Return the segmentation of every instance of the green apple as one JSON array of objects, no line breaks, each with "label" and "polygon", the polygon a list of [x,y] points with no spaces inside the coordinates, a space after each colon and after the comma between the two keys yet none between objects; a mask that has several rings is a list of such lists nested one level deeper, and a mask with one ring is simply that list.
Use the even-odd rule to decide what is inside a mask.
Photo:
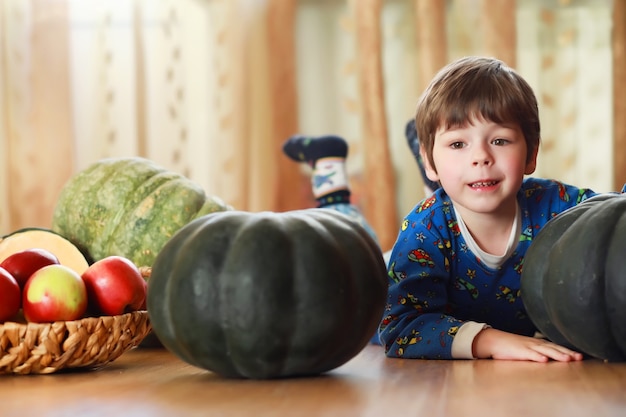
[{"label": "green apple", "polygon": [[28,279],[23,290],[22,306],[24,315],[28,322],[43,322],[66,321],[79,319],[85,314],[88,303],[88,298],[85,284],[80,275],[68,267],[58,264],[52,264],[39,269]]}]

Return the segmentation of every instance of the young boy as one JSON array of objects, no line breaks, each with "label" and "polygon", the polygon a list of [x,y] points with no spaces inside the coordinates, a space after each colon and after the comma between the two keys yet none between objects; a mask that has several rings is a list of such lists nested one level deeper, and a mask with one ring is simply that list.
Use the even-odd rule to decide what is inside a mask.
[{"label": "young boy", "polygon": [[540,125],[536,98],[529,84],[513,70],[495,58],[467,57],[451,63],[439,72],[420,98],[416,112],[417,135],[427,177],[441,187],[421,202],[404,219],[389,260],[389,301],[378,333],[389,357],[442,359],[461,358],[487,358],[538,361],[575,361],[583,359],[581,354],[534,336],[536,329],[525,312],[519,292],[523,258],[534,236],[555,215],[595,194],[587,189],[580,189],[556,181],[523,177],[535,171],[540,138]]}]

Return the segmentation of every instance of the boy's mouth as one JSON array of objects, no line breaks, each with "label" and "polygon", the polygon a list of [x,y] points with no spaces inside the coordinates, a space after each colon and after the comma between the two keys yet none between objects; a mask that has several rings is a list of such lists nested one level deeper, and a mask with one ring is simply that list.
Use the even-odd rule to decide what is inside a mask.
[{"label": "boy's mouth", "polygon": [[475,188],[480,188],[493,186],[497,184],[498,182],[499,181],[491,180],[489,181],[481,181],[475,182],[470,184],[470,187]]}]

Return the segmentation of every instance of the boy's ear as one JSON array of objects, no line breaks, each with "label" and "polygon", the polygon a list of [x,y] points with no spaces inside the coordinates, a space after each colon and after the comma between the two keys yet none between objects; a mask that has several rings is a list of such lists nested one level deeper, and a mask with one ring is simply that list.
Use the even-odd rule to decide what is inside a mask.
[{"label": "boy's ear", "polygon": [[431,166],[430,162],[423,147],[420,147],[420,155],[423,166],[424,171],[428,179],[434,182],[438,182],[439,181],[439,177],[435,168]]},{"label": "boy's ear", "polygon": [[535,170],[537,165],[538,149],[539,148],[536,148],[531,156],[531,158],[527,160],[527,161],[524,174],[528,175],[532,174]]}]

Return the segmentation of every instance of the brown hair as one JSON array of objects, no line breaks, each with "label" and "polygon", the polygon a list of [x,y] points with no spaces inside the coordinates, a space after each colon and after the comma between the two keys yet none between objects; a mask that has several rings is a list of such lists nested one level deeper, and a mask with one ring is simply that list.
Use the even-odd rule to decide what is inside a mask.
[{"label": "brown hair", "polygon": [[521,76],[501,61],[493,58],[479,57],[464,57],[449,64],[440,70],[419,99],[416,114],[416,129],[421,146],[424,150],[432,168],[436,169],[433,159],[433,150],[435,134],[442,125],[448,128],[456,126],[463,126],[476,116],[495,123],[510,123],[519,125],[527,144],[527,162],[540,145],[540,125],[537,101],[532,88]]}]

